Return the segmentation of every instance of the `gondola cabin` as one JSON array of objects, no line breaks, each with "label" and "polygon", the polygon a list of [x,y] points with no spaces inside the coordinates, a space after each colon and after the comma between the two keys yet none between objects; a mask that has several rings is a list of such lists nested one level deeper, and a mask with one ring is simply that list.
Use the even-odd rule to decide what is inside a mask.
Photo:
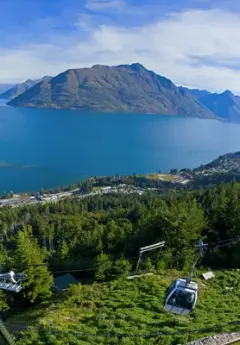
[{"label": "gondola cabin", "polygon": [[0,274],[0,289],[2,289],[8,291],[16,292],[17,293],[21,291],[22,289],[22,281],[25,275],[23,273],[17,274],[16,274],[12,271],[8,272],[10,273],[6,273]]},{"label": "gondola cabin", "polygon": [[176,279],[170,286],[167,291],[167,294],[165,300],[164,310],[170,312],[177,314],[187,314],[192,311],[195,306],[197,301],[198,285],[197,283],[192,281],[189,283],[187,283],[187,279]]}]

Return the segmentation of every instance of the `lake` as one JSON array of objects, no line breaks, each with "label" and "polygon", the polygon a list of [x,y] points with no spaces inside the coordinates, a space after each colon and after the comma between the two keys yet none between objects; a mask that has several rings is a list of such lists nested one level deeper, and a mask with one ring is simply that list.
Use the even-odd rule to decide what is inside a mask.
[{"label": "lake", "polygon": [[240,125],[211,120],[204,120],[191,118],[136,114],[116,114],[82,113],[77,111],[15,108],[0,105],[0,192],[13,190],[14,192],[33,191],[50,188],[77,182],[90,176],[155,172],[160,171],[168,171],[172,168],[192,168],[208,162],[222,154],[240,150]]}]

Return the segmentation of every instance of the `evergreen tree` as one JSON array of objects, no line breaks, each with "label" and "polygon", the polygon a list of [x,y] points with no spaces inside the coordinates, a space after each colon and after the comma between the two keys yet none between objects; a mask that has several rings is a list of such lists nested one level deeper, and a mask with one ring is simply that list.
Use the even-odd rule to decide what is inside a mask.
[{"label": "evergreen tree", "polygon": [[[0,290],[0,312],[2,312],[8,309],[9,308],[7,302],[7,295],[5,291],[4,290]],[[0,248],[0,265],[1,269],[3,268],[7,261],[8,260],[7,253],[6,249],[1,245]]]},{"label": "evergreen tree", "polygon": [[9,309],[9,307],[7,301],[7,296],[5,291],[1,290],[0,291],[0,312],[7,311],[5,310]]},{"label": "evergreen tree", "polygon": [[153,269],[153,265],[151,260],[150,257],[147,257],[143,265],[144,269],[145,269],[149,272],[151,272]]},{"label": "evergreen tree", "polygon": [[23,270],[26,274],[26,279],[23,284],[24,291],[24,295],[30,302],[34,302],[37,299],[44,299],[51,296],[51,286],[53,282],[53,278],[49,272],[47,267],[44,263],[44,259],[46,258],[46,254],[45,250],[39,247],[37,241],[33,236],[31,226],[25,226],[22,230],[18,232],[16,240],[16,249],[14,255],[14,259],[15,265],[19,270]]},{"label": "evergreen tree", "polygon": [[100,281],[104,281],[108,278],[111,271],[112,266],[112,262],[109,256],[103,252],[99,254],[96,259],[96,267],[95,276],[96,280]]},{"label": "evergreen tree", "polygon": [[114,272],[115,276],[121,277],[125,277],[129,276],[130,272],[131,272],[132,266],[128,260],[124,258],[122,258],[117,260],[116,261],[114,267]]},{"label": "evergreen tree", "polygon": [[67,241],[63,240],[61,246],[61,261],[64,262],[68,259],[69,251],[69,247],[66,242]]}]

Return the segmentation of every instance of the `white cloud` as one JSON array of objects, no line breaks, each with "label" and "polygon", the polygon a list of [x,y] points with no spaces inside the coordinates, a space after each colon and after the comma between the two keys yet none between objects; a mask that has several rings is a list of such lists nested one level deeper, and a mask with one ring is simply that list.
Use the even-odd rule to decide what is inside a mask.
[{"label": "white cloud", "polygon": [[0,82],[30,78],[35,78],[45,75],[54,75],[69,68],[75,68],[89,66],[96,64],[108,64],[113,65],[125,63],[139,62],[158,73],[167,76],[176,83],[188,86],[220,91],[228,89],[240,94],[240,47],[237,42],[240,35],[240,14],[224,12],[220,10],[190,10],[173,14],[150,25],[127,28],[111,25],[99,25],[91,26],[91,20],[88,19],[84,36],[82,36],[82,25],[76,25],[76,30],[73,35],[67,37],[50,35],[51,39],[47,44],[30,45],[24,46],[17,50],[0,50]]}]

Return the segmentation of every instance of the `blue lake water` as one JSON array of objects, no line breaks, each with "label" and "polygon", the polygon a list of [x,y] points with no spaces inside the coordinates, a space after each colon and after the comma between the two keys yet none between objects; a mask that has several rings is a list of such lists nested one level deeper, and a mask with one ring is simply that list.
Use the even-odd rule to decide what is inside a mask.
[{"label": "blue lake water", "polygon": [[0,106],[0,192],[12,190],[16,192],[31,191],[75,183],[88,176],[155,172],[160,170],[167,171],[172,168],[195,167],[208,162],[222,154],[240,150],[240,125],[225,123],[214,120],[205,120],[190,118],[135,114],[112,114],[84,113],[68,110],[27,109],[4,106]]}]

